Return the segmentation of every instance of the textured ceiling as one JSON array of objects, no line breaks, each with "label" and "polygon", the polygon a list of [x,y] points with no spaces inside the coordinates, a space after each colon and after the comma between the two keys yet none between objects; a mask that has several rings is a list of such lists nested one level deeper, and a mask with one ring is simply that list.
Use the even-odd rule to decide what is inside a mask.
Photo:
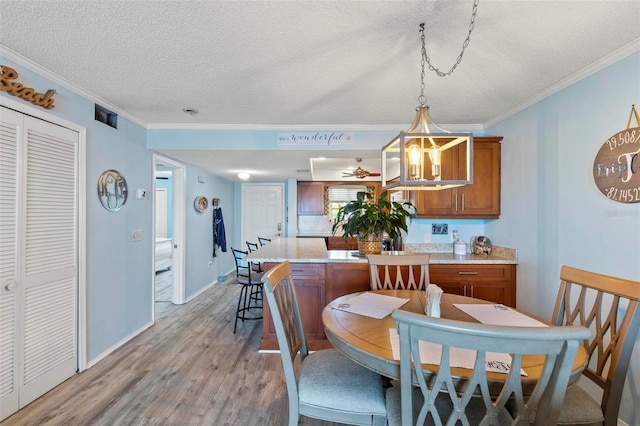
[{"label": "textured ceiling", "polygon": [[[427,51],[435,66],[447,71],[455,62],[467,33],[473,1],[109,1],[23,1],[1,0],[0,19],[0,43],[124,111],[141,123],[257,126],[397,125],[400,131],[410,124],[420,91],[420,55],[419,22],[426,22]],[[500,117],[564,79],[640,38],[640,1],[500,1],[482,0],[479,4],[475,28],[463,60],[452,75],[443,79],[427,70],[425,91],[436,122],[444,124],[483,124]],[[200,110],[196,116],[183,113],[184,106]]]}]

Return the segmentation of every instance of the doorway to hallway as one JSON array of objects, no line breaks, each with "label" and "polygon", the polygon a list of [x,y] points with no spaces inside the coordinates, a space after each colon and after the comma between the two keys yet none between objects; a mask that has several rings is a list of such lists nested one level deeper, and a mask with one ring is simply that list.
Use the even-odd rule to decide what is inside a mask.
[{"label": "doorway to hallway", "polygon": [[184,246],[186,205],[185,200],[185,179],[186,169],[184,165],[169,158],[154,154],[154,242],[153,290],[154,320],[171,304],[183,304],[185,300]]}]

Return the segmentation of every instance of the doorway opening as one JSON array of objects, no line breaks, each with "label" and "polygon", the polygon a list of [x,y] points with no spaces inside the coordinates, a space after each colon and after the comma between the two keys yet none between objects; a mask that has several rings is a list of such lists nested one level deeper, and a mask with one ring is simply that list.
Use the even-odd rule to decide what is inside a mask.
[{"label": "doorway opening", "polygon": [[171,159],[154,154],[154,233],[153,292],[154,320],[158,318],[171,304],[183,304],[185,299],[184,247],[185,223],[185,166]]}]

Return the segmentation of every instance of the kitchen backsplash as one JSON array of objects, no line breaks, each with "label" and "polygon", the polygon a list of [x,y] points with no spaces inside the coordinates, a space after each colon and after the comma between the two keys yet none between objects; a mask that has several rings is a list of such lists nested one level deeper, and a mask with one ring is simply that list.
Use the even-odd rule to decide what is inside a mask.
[{"label": "kitchen backsplash", "polygon": [[310,215],[299,215],[298,218],[298,234],[308,234],[327,233],[331,233],[331,229],[333,225],[333,223],[328,216]]},{"label": "kitchen backsplash", "polygon": [[[458,239],[467,243],[469,243],[472,237],[477,236],[484,235],[484,221],[480,219],[472,220],[456,220],[440,219],[436,220],[422,219],[414,219],[408,223],[409,231],[404,239],[404,243],[416,243],[449,244],[453,242],[453,230],[457,231]],[[328,216],[310,215],[300,215],[298,218],[298,224],[297,235],[311,235],[322,234],[331,235],[331,230],[333,223]],[[445,232],[441,234],[434,234],[433,224],[437,226],[439,232]],[[493,245],[500,242],[492,241]]]}]

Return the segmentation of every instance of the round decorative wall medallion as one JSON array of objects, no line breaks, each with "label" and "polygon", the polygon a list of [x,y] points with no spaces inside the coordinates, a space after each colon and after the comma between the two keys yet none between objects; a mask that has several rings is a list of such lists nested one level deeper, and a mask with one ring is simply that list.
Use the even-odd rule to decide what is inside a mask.
[{"label": "round decorative wall medallion", "polygon": [[203,196],[197,196],[194,202],[194,206],[196,210],[202,213],[206,211],[208,207],[209,203],[207,198]]},{"label": "round decorative wall medallion", "polygon": [[119,172],[115,170],[105,170],[100,176],[98,180],[97,189],[99,199],[102,205],[106,210],[113,211],[117,211],[121,209],[127,201],[128,193],[127,183],[123,175]]},{"label": "round decorative wall medallion", "polygon": [[624,203],[640,203],[640,127],[627,129],[617,133],[605,141],[595,157],[593,168],[593,177],[596,185],[604,196],[614,201]]}]

